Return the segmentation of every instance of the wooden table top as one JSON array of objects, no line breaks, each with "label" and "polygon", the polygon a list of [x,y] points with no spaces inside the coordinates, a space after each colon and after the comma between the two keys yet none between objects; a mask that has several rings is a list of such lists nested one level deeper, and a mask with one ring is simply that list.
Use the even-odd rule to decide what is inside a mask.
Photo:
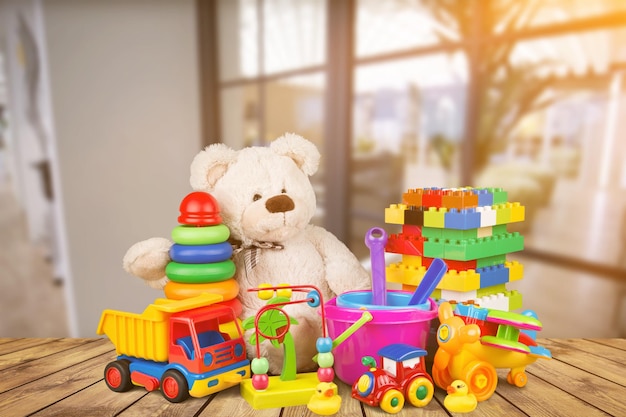
[{"label": "wooden table top", "polygon": [[[0,338],[0,417],[35,416],[87,417],[96,416],[205,416],[209,417],[264,416],[316,416],[304,406],[258,410],[252,409],[239,393],[239,388],[235,387],[201,399],[192,398],[180,404],[169,403],[157,392],[148,392],[139,386],[126,393],[115,393],[109,390],[103,379],[103,371],[106,364],[116,358],[113,346],[107,339],[22,339]],[[521,389],[505,383],[507,370],[498,370],[500,378],[496,392],[489,400],[479,403],[475,411],[467,415],[484,416],[626,416],[626,339],[540,339],[540,343],[551,350],[554,359],[537,361],[527,368],[528,384]],[[364,405],[350,397],[349,386],[339,383],[340,394],[343,398],[341,410],[335,416],[388,416],[382,410]],[[407,404],[397,416],[421,415],[428,416],[451,416],[442,405],[446,394],[443,390],[436,388],[435,397],[428,406],[418,410]]]}]

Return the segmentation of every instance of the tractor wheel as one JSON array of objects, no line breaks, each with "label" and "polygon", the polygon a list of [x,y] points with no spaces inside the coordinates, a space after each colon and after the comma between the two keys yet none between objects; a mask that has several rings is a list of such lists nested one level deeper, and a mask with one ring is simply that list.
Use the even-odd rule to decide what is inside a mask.
[{"label": "tractor wheel", "polygon": [[395,414],[402,410],[404,403],[404,397],[402,393],[398,390],[394,389],[389,389],[383,396],[380,403],[380,408],[384,411],[390,414]]},{"label": "tractor wheel", "polygon": [[104,378],[107,385],[113,392],[125,392],[129,390],[134,386],[130,378],[129,361],[125,360],[118,360],[109,363],[105,368],[104,373]]},{"label": "tractor wheel", "polygon": [[416,407],[424,407],[429,404],[433,397],[434,391],[434,387],[432,383],[428,378],[422,376],[418,377],[411,381],[406,390],[406,397],[411,404]]},{"label": "tractor wheel", "polygon": [[184,376],[178,371],[170,369],[164,373],[161,382],[161,390],[164,397],[169,401],[173,403],[178,403],[186,400],[189,396],[189,390],[187,382]]}]

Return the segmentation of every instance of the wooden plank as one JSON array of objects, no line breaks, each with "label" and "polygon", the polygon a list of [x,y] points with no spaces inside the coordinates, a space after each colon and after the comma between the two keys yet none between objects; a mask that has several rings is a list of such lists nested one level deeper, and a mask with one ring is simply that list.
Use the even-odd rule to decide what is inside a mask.
[{"label": "wooden plank", "polygon": [[0,355],[4,355],[9,353],[18,352],[22,350],[52,342],[58,338],[26,338],[24,339],[16,339],[12,341],[0,345]]},{"label": "wooden plank", "polygon": [[[575,341],[548,340],[544,340],[543,346],[549,348],[552,354],[555,359],[581,369],[589,373],[603,378],[609,380],[626,387],[626,375],[624,372],[624,358],[625,352],[615,348],[579,339]],[[602,354],[600,357],[596,353]],[[620,356],[621,362],[618,361]]]},{"label": "wooden plank", "polygon": [[[566,392],[574,398],[596,406],[600,409],[614,416],[626,416],[626,404],[622,401],[626,394],[626,388],[617,384],[560,361],[557,356],[556,360],[547,361],[543,360],[537,361],[526,370],[527,374],[536,376],[557,388]],[[570,408],[568,413],[563,415],[591,415],[578,409]],[[543,397],[546,402],[559,403],[551,394]],[[529,376],[529,386],[531,381]]]},{"label": "wooden plank", "polygon": [[610,339],[589,339],[592,341],[596,343],[614,347],[626,351],[626,339],[622,338],[618,339],[619,338],[614,338]]},{"label": "wooden plank", "polygon": [[214,396],[208,405],[198,416],[207,417],[227,416],[234,417],[279,417],[281,413],[281,408],[273,408],[258,410],[253,409],[241,396],[239,386],[235,386],[218,393]]},{"label": "wooden plank", "polygon": [[[128,408],[122,411],[118,416],[121,417],[139,417],[154,416],[183,417],[194,416],[208,405],[212,397],[210,396],[203,398],[190,398],[181,403],[172,403],[166,400],[162,395],[160,391],[153,391],[142,397]],[[117,395],[125,395],[125,393],[121,393]],[[234,415],[230,417],[238,417]]]},{"label": "wooden plank", "polygon": [[[478,403],[474,413],[483,417],[499,417],[503,416],[512,417],[523,417],[528,416],[517,407],[502,396],[497,391],[488,400]],[[447,392],[442,389],[437,388],[435,392],[435,397],[432,401],[437,401],[441,408],[445,410],[444,403]],[[457,413],[450,413],[453,415],[464,415]],[[441,415],[449,415],[445,412]],[[498,384],[502,383],[501,379]]]},{"label": "wooden plank", "polygon": [[555,343],[561,346],[565,346],[575,350],[586,352],[618,363],[625,364],[626,362],[626,351],[612,345],[603,343],[599,343],[593,339],[589,340],[583,339],[544,339],[542,344],[547,347],[548,347]]},{"label": "wooden plank", "polygon": [[5,354],[0,356],[0,370],[6,369],[10,367],[25,363],[33,360],[42,358],[71,348],[80,345],[88,343],[92,343],[94,339],[66,339],[58,339],[38,346],[34,346],[17,351]]},{"label": "wooden plank", "polygon": [[[30,382],[52,374],[72,366],[107,353],[105,357],[109,361],[113,360],[116,356],[113,350],[113,346],[107,339],[98,339],[90,343],[81,345],[74,348],[15,366],[3,371],[3,378],[0,378],[0,393],[4,392]],[[102,376],[104,368],[104,364],[100,370]]]},{"label": "wooden plank", "polygon": [[[530,416],[569,417],[573,416],[598,417],[606,417],[605,413],[593,406],[597,401],[596,399],[588,403],[575,397],[569,392],[570,388],[566,382],[556,385],[543,380],[544,373],[537,370],[534,363],[532,368],[541,378],[527,372],[528,382],[526,386],[521,388],[510,385],[506,381],[507,370],[498,370],[500,381],[496,392],[523,412]],[[491,402],[491,398],[485,402]],[[567,380],[567,376],[562,379]]]},{"label": "wooden plank", "polygon": [[[30,414],[49,406],[64,398],[95,384],[106,385],[103,381],[103,368],[111,359],[111,353],[107,352],[96,357],[83,361],[41,378],[19,386],[0,394],[0,416],[13,416]],[[108,390],[106,397],[113,401],[118,395]],[[36,366],[36,361],[32,361],[25,365]],[[145,394],[145,390],[139,390],[135,391]],[[15,373],[8,379],[15,378]],[[73,362],[74,358],[67,360]],[[84,413],[80,416],[89,415]]]},{"label": "wooden plank", "polygon": [[107,387],[106,383],[102,380],[76,392],[40,410],[32,415],[34,417],[76,417],[95,416],[102,417],[109,416],[111,417],[116,416],[122,411],[132,406],[141,398],[149,394],[146,390],[140,387],[136,387],[130,391],[122,393],[116,393],[112,391]]},{"label": "wooden plank", "polygon": [[[411,404],[405,402],[403,409],[393,416],[404,417],[415,416],[415,415],[431,417],[447,417],[448,415],[440,403],[434,398],[426,407],[418,408],[413,407]],[[379,407],[373,407],[363,404],[362,407],[365,416],[370,417],[389,417],[389,414],[384,411]],[[351,399],[355,402],[359,400]]]},{"label": "wooden plank", "polygon": [[[438,400],[436,399],[438,388],[435,388],[435,396],[431,402],[427,406],[420,408],[413,407],[410,403],[406,402],[402,410],[393,416],[405,417],[418,415],[430,417],[447,417],[448,414]],[[350,398],[351,400],[361,404],[365,416],[370,417],[389,417],[389,414],[384,411],[379,407],[374,407],[364,404],[357,400]]]},{"label": "wooden plank", "polygon": [[[351,388],[346,384],[341,381],[337,382],[338,392],[342,399],[341,405],[339,411],[333,416],[342,417],[351,417],[364,416],[360,402],[352,398],[350,394]],[[307,405],[300,405],[302,406],[285,407],[281,417],[313,417],[318,415],[308,409]]]}]

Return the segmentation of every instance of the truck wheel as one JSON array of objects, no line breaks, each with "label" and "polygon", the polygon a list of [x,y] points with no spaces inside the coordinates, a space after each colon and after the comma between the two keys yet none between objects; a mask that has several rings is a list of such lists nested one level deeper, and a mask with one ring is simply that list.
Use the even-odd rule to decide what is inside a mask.
[{"label": "truck wheel", "polygon": [[189,390],[187,382],[184,376],[178,371],[170,369],[164,373],[161,382],[161,390],[164,397],[169,401],[173,403],[177,403],[186,400],[189,396]]},{"label": "truck wheel", "polygon": [[129,390],[133,387],[130,376],[129,365],[129,361],[125,360],[118,360],[109,363],[105,368],[104,373],[104,378],[107,385],[113,392],[125,392]]},{"label": "truck wheel", "polygon": [[383,396],[380,403],[380,408],[384,411],[391,414],[395,414],[402,410],[404,403],[404,397],[402,393],[398,390],[394,389],[389,389]]},{"label": "truck wheel", "polygon": [[434,387],[431,381],[427,378],[422,376],[423,377],[418,377],[411,381],[406,390],[406,396],[408,400],[413,406],[418,407],[423,407],[428,405],[432,399],[434,392]]}]

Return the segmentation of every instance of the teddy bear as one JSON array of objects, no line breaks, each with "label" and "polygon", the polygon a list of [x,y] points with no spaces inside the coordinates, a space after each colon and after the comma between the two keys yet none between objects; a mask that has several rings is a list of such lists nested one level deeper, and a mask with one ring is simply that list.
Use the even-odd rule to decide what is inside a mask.
[{"label": "teddy bear", "polygon": [[[361,290],[370,288],[371,282],[368,272],[344,244],[324,228],[311,224],[316,208],[316,197],[309,177],[317,172],[321,155],[313,143],[296,134],[285,134],[266,146],[247,147],[237,151],[223,144],[210,145],[196,155],[190,166],[190,181],[192,189],[209,193],[218,201],[223,222],[230,229],[230,240],[234,247],[233,258],[236,267],[235,278],[240,288],[238,297],[242,305],[242,318],[252,317],[267,303],[254,293],[245,290],[264,284],[314,285],[320,290],[324,301],[349,290]],[[165,267],[170,260],[169,252],[172,242],[164,238],[153,238],[136,243],[129,248],[123,260],[124,269],[131,274],[143,278],[151,287],[160,288],[166,285]],[[285,311],[299,323],[290,328],[296,347],[297,372],[313,371],[317,365],[311,360],[316,353],[316,338],[322,335],[321,319],[318,311],[304,303],[285,306]],[[279,374],[282,368],[283,352],[265,341],[261,346],[261,355],[270,361],[270,373]],[[248,352],[251,357],[257,352],[246,336]]]}]

